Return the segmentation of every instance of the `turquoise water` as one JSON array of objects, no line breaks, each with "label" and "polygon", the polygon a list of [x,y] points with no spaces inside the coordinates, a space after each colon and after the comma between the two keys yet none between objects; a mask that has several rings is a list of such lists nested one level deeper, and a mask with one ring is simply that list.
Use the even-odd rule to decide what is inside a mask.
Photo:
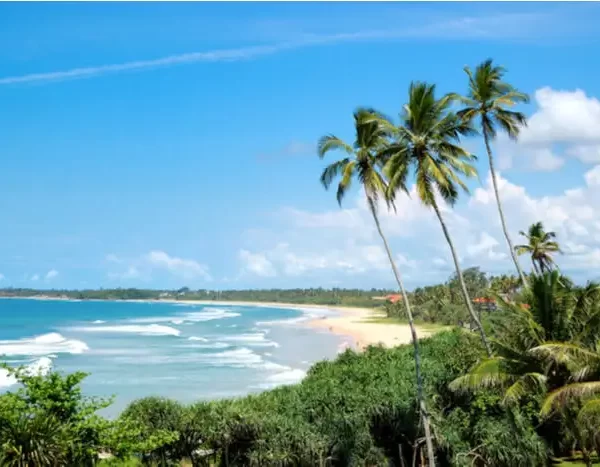
[{"label": "turquoise water", "polygon": [[[26,365],[32,371],[46,371],[51,367],[65,372],[84,371],[91,374],[83,383],[84,394],[96,396],[116,396],[115,403],[105,412],[113,416],[135,398],[153,395],[167,396],[183,402],[237,396],[299,381],[313,362],[336,355],[344,339],[305,327],[305,321],[330,312],[323,311],[242,306],[227,306],[99,301],[49,301],[18,299],[0,299],[0,359],[12,365]],[[0,392],[15,386],[4,370],[0,370]]]}]

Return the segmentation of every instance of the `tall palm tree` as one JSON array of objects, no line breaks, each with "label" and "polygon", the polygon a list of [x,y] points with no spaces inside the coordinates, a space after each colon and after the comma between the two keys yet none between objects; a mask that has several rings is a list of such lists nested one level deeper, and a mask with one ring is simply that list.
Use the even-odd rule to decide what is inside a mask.
[{"label": "tall palm tree", "polygon": [[466,107],[458,112],[458,116],[470,122],[477,121],[482,131],[489,162],[490,171],[502,228],[514,263],[522,283],[527,288],[527,282],[516,256],[506,223],[498,188],[496,175],[491,147],[491,142],[496,136],[498,127],[504,131],[511,139],[516,140],[522,126],[526,125],[526,116],[522,113],[506,109],[518,103],[528,103],[529,97],[502,80],[505,72],[504,68],[493,64],[492,60],[488,59],[476,67],[474,74],[469,67],[464,67],[469,81],[469,87],[467,97],[458,97]]},{"label": "tall palm tree", "polygon": [[530,226],[527,233],[520,231],[520,235],[524,236],[528,240],[528,244],[515,245],[515,252],[519,255],[526,254],[530,254],[534,271],[539,275],[551,270],[555,263],[552,254],[561,252],[559,245],[555,240],[556,236],[554,231],[545,232],[542,222],[538,222]]},{"label": "tall palm tree", "polygon": [[395,129],[396,140],[382,152],[386,162],[385,171],[389,179],[389,190],[393,192],[404,188],[403,183],[406,177],[407,165],[415,169],[417,194],[424,205],[433,209],[439,221],[452,255],[462,295],[472,320],[478,329],[487,352],[491,355],[491,350],[483,328],[473,306],[466,287],[456,251],[436,198],[436,191],[445,202],[452,206],[457,201],[460,189],[469,192],[461,176],[470,177],[476,175],[476,170],[470,163],[476,158],[458,145],[460,136],[475,133],[469,123],[449,110],[454,96],[448,95],[438,100],[435,96],[435,85],[419,82],[410,84],[409,101],[404,107],[400,126]]},{"label": "tall palm tree", "polygon": [[[336,136],[328,135],[321,138],[318,143],[318,154],[321,159],[330,151],[338,150],[346,153],[346,157],[326,167],[321,176],[321,182],[327,190],[337,176],[342,176],[337,188],[337,201],[341,205],[344,196],[354,179],[358,180],[364,191],[368,206],[385,249],[395,278],[401,292],[409,323],[413,343],[416,372],[418,402],[425,433],[429,465],[434,467],[435,463],[429,416],[424,399],[421,369],[421,362],[418,339],[408,298],[401,276],[394,261],[389,245],[381,227],[377,211],[377,202],[384,195],[388,205],[393,204],[393,197],[388,197],[388,185],[381,173],[382,161],[380,154],[381,149],[385,146],[390,135],[387,127],[380,122],[384,120],[373,111],[366,109],[359,109],[354,113],[355,129],[355,141],[352,146],[344,142]],[[406,191],[404,180],[398,173],[396,180],[398,187]]]}]

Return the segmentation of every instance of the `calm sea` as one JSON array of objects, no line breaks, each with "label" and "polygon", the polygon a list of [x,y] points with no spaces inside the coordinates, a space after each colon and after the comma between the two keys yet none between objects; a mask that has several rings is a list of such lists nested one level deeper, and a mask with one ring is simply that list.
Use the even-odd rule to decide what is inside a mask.
[{"label": "calm sea", "polygon": [[[329,313],[325,311],[242,306],[226,306],[98,301],[47,301],[20,299],[0,299],[0,360],[13,365],[25,365],[32,371],[46,371],[50,367],[66,372],[83,371],[91,374],[82,384],[86,395],[117,397],[113,406],[105,411],[105,415],[114,416],[135,398],[153,395],[167,396],[184,402],[237,396],[299,381],[314,361],[335,357],[344,339],[303,326],[307,320]],[[0,392],[14,387],[14,381],[0,368]]]}]

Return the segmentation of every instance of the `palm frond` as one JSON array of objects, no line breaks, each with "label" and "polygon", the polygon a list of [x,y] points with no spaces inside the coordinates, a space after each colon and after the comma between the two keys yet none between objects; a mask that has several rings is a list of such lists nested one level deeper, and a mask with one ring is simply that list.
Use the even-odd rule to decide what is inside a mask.
[{"label": "palm frond", "polygon": [[546,388],[547,377],[540,373],[525,373],[505,391],[503,401],[508,404],[517,403],[520,399],[526,395],[535,394],[542,394],[545,392]]},{"label": "palm frond", "polygon": [[528,350],[533,355],[538,355],[552,360],[555,362],[566,366],[574,371],[578,368],[584,365],[596,364],[600,365],[600,355],[597,353],[570,342],[549,342]]},{"label": "palm frond", "polygon": [[501,386],[514,381],[514,376],[506,372],[505,365],[505,360],[501,357],[492,357],[484,360],[478,364],[466,374],[457,378],[450,383],[449,387],[452,391],[460,393],[476,391],[485,388],[496,387]]},{"label": "palm frond", "polygon": [[355,162],[349,162],[346,166],[341,180],[338,186],[336,198],[340,207],[346,192],[350,187],[354,171]]},{"label": "palm frond", "polygon": [[352,147],[347,144],[339,138],[333,135],[326,135],[319,139],[317,147],[318,154],[320,158],[322,158],[330,151],[339,150],[350,154],[354,153]]},{"label": "palm frond", "polygon": [[323,170],[320,180],[324,187],[328,189],[334,179],[344,172],[347,168],[349,164],[350,166],[352,163],[350,158],[346,158],[339,161],[333,163],[328,166]]},{"label": "palm frond", "polygon": [[586,397],[600,393],[600,381],[594,381],[592,382],[580,382],[569,384],[553,391],[547,396],[543,403],[541,410],[541,415],[545,417],[549,415],[572,399],[579,400]]}]

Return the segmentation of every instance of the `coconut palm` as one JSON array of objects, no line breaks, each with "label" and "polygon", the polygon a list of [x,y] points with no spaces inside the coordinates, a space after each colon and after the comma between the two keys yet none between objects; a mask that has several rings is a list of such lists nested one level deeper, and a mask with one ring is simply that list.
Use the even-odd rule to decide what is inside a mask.
[{"label": "coconut palm", "polygon": [[551,270],[555,263],[552,257],[553,253],[561,252],[559,245],[555,240],[556,236],[554,231],[546,232],[541,221],[530,226],[527,233],[520,231],[519,233],[527,239],[528,243],[515,246],[515,252],[519,255],[526,254],[530,254],[534,272],[539,275]]},{"label": "coconut palm", "polygon": [[526,280],[515,253],[506,223],[498,188],[497,179],[491,147],[491,141],[496,137],[498,128],[506,133],[511,139],[516,140],[522,126],[526,125],[526,116],[522,113],[506,109],[520,103],[525,103],[529,101],[528,95],[520,92],[502,80],[505,72],[504,68],[493,64],[492,60],[488,59],[476,67],[474,74],[468,66],[464,69],[469,81],[469,87],[467,96],[459,98],[466,107],[458,112],[459,116],[469,122],[476,122],[482,131],[489,162],[490,171],[502,228],[514,263],[522,283],[527,287]]},{"label": "coconut palm", "polygon": [[573,343],[563,342],[556,342],[542,345],[532,351],[544,356],[558,365],[566,366],[571,374],[570,380],[564,385],[550,392],[546,397],[541,409],[541,415],[547,417],[557,412],[562,413],[564,419],[568,421],[569,428],[574,434],[587,466],[593,466],[590,453],[600,448],[600,350],[596,347],[590,348]]},{"label": "coconut palm", "polygon": [[460,137],[474,132],[469,123],[461,119],[454,113],[449,110],[454,98],[448,95],[440,99],[435,99],[435,85],[419,82],[410,84],[409,101],[404,107],[400,125],[395,132],[396,140],[382,152],[386,162],[385,171],[389,179],[389,190],[393,192],[404,188],[407,166],[413,167],[416,175],[416,185],[417,193],[422,203],[434,211],[441,225],[443,233],[450,248],[463,298],[472,320],[478,329],[487,352],[491,355],[491,349],[480,321],[474,310],[467,290],[457,254],[436,196],[436,191],[444,201],[451,206],[457,201],[460,189],[469,192],[461,176],[468,177],[476,176],[476,170],[470,163],[476,158],[458,144]]},{"label": "coconut palm", "polygon": [[592,349],[600,336],[600,287],[593,282],[582,288],[577,288],[563,279],[557,270],[539,276],[532,276],[531,287],[526,296],[526,304],[517,304],[497,296],[501,311],[494,325],[496,337],[491,341],[495,351],[494,357],[486,359],[479,363],[467,374],[458,378],[450,384],[451,389],[459,391],[472,391],[485,387],[500,387],[504,389],[504,402],[516,402],[525,394],[544,394],[546,390],[564,386],[568,374],[564,371],[567,360],[559,358],[558,350],[554,354],[555,358],[550,359],[551,350],[579,347],[583,349]]},{"label": "coconut palm", "polygon": [[[330,187],[336,177],[342,176],[337,188],[337,200],[340,205],[353,180],[357,179],[362,186],[368,206],[388,257],[395,278],[400,290],[408,318],[414,349],[418,397],[418,401],[425,433],[429,465],[434,466],[435,464],[429,417],[424,399],[419,346],[411,308],[401,276],[394,261],[389,245],[380,225],[377,208],[379,200],[384,197],[388,204],[393,204],[393,197],[386,196],[389,192],[387,183],[381,173],[382,161],[380,153],[390,135],[387,126],[381,123],[385,120],[373,111],[366,109],[359,109],[354,113],[355,133],[355,141],[352,146],[344,142],[336,136],[328,135],[321,138],[318,143],[318,154],[321,159],[329,152],[336,150],[346,153],[346,157],[325,167],[320,179],[326,190]],[[406,170],[398,168],[395,180],[397,186],[407,192],[404,180],[400,173],[406,174]]]}]

